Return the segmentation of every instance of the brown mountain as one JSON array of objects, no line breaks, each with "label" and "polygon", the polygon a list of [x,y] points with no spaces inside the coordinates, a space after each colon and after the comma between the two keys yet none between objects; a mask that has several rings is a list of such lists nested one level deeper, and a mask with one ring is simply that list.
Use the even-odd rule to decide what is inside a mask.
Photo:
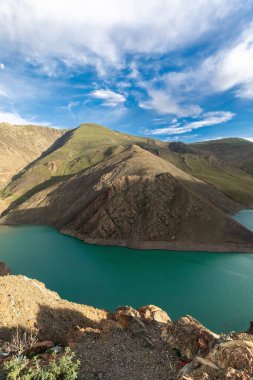
[{"label": "brown mountain", "polygon": [[[253,247],[253,234],[229,216],[244,206],[238,203],[238,199],[244,200],[238,189],[233,199],[212,183],[198,178],[202,175],[192,164],[183,171],[184,165],[182,159],[200,160],[202,169],[204,164],[221,178],[227,167],[215,164],[191,151],[184,153],[175,152],[175,146],[172,151],[166,143],[124,135],[96,125],[85,125],[69,134],[58,144],[40,159],[35,161],[4,190],[3,196],[10,206],[3,214],[2,223],[35,223],[52,225],[64,232],[90,242],[152,248],[230,250],[250,251]],[[252,201],[253,179],[244,172],[228,167],[232,174],[228,177],[236,189],[236,181],[243,176],[249,188],[243,189],[250,194],[248,201]],[[196,175],[191,174],[195,169]]]},{"label": "brown mountain", "polygon": [[220,160],[240,168],[253,175],[253,142],[244,139],[238,138],[226,138],[217,140],[201,142],[201,143],[190,144],[190,147],[201,153],[209,155],[214,155]]},{"label": "brown mountain", "polygon": [[19,126],[6,123],[0,123],[0,189],[4,187],[11,179],[16,174],[28,164],[40,156],[42,152],[49,148],[55,140],[62,136],[63,132],[56,129],[31,125],[19,125]]}]

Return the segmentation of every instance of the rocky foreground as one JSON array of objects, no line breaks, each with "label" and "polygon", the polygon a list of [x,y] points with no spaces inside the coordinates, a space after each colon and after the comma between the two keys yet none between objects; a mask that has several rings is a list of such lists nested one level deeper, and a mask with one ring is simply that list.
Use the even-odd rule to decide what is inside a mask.
[{"label": "rocky foreground", "polygon": [[[87,379],[114,380],[119,379],[140,380],[144,379],[191,380],[253,379],[253,336],[249,333],[218,335],[210,331],[190,316],[181,317],[178,321],[172,322],[166,312],[155,306],[151,305],[142,307],[137,310],[127,306],[118,308],[114,313],[79,304],[72,303],[61,299],[58,294],[45,288],[44,284],[24,276],[5,275],[0,278],[0,347],[10,340],[17,327],[21,330],[38,333],[39,346],[47,345],[48,341],[72,347],[75,351],[81,362],[78,379],[82,380]],[[0,358],[0,363],[9,359]]]}]

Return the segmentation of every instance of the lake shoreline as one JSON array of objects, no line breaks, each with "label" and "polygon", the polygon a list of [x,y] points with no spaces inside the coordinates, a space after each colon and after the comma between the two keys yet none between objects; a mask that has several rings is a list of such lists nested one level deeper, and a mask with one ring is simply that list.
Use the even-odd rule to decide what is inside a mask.
[{"label": "lake shoreline", "polygon": [[[5,226],[0,227],[0,244],[1,248],[0,261],[7,262],[13,274],[22,274],[31,278],[36,278],[58,293],[65,299],[109,310],[113,310],[119,305],[127,304],[136,307],[146,304],[158,305],[165,310],[175,319],[187,313],[191,315],[213,330],[226,332],[246,329],[245,320],[251,320],[252,308],[248,304],[252,287],[252,274],[253,256],[248,254],[238,254],[234,252],[213,253],[204,251],[178,251],[131,249],[115,246],[88,244],[74,237],[60,233],[54,228],[46,226]],[[213,313],[218,307],[220,308],[220,317]],[[240,301],[234,304],[235,297]]]},{"label": "lake shoreline", "polygon": [[99,239],[92,239],[74,231],[64,228],[62,229],[57,226],[53,225],[36,223],[30,224],[14,224],[2,222],[0,221],[0,226],[12,227],[33,226],[45,226],[54,228],[59,234],[70,236],[90,245],[103,246],[125,247],[130,249],[147,250],[167,250],[171,252],[175,251],[192,251],[216,253],[236,253],[240,254],[246,253],[253,254],[253,246],[251,243],[250,245],[230,242],[217,245],[206,244],[205,242],[201,243],[189,242],[179,242],[157,241],[137,241],[133,240]]},{"label": "lake shoreline", "polygon": [[67,229],[58,230],[59,233],[73,237],[78,239],[86,243],[101,246],[108,246],[125,247],[130,249],[149,250],[157,250],[180,251],[194,251],[216,253],[249,253],[253,254],[253,245],[242,245],[234,243],[229,243],[217,246],[204,243],[173,242],[161,241],[142,241],[126,240],[104,239],[95,239],[87,238],[81,234],[75,232]]}]

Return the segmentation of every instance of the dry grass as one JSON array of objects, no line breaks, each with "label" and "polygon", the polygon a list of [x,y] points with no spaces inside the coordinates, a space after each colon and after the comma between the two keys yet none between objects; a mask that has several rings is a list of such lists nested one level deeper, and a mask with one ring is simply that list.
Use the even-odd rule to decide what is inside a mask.
[{"label": "dry grass", "polygon": [[19,355],[26,351],[30,350],[38,341],[38,332],[30,332],[22,331],[18,328],[17,328],[10,341],[5,342],[3,348],[4,352],[15,354]]}]

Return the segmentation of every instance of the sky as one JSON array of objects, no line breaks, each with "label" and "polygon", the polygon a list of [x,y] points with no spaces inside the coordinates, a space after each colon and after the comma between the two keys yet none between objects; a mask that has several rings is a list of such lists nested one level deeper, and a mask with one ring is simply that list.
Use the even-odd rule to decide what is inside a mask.
[{"label": "sky", "polygon": [[14,124],[29,124],[46,125],[59,128],[74,128],[84,122],[94,122],[123,132],[171,141],[191,142],[230,137],[241,137],[253,140],[253,0],[42,0],[0,0],[0,120]]}]

